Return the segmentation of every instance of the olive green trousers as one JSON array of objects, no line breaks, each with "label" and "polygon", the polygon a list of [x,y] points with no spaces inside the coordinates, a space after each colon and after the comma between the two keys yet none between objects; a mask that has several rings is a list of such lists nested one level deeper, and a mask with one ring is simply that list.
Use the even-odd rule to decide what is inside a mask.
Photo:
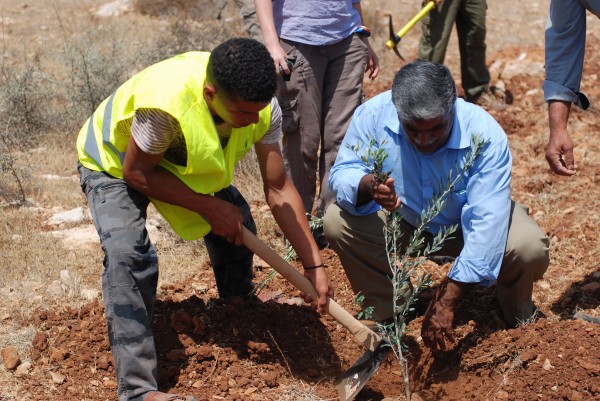
[{"label": "olive green trousers", "polygon": [[440,7],[432,10],[422,20],[422,33],[419,45],[419,58],[439,64],[443,64],[449,40],[454,26],[456,26],[459,46],[462,84],[467,99],[477,97],[487,88],[490,82],[490,76],[486,63],[486,17],[487,5],[486,0],[453,0],[449,1],[443,1]]}]

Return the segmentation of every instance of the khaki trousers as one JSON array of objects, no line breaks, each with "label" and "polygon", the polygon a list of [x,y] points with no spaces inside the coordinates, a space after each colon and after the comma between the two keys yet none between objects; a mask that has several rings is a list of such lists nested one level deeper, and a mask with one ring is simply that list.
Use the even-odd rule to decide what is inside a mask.
[{"label": "khaki trousers", "polygon": [[[382,211],[365,216],[356,216],[347,212],[334,203],[328,209],[324,217],[324,231],[331,247],[338,255],[355,293],[361,293],[365,298],[363,307],[373,307],[375,320],[383,320],[392,316],[392,287],[390,279],[391,271],[387,257],[383,232],[387,212]],[[532,300],[533,282],[541,278],[549,266],[549,239],[536,223],[528,215],[528,207],[512,201],[512,205],[506,249],[497,283],[497,294],[505,320],[513,326],[531,317],[535,310]],[[458,231],[453,239],[446,241],[443,247],[436,255],[457,257],[463,247],[462,233]],[[401,238],[406,242],[415,228],[403,221],[401,229],[403,234]]]}]

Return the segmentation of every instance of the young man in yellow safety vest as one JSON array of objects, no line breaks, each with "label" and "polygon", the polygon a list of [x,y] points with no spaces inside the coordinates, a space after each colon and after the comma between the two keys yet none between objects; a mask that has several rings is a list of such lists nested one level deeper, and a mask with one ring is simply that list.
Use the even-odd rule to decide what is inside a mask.
[{"label": "young man in yellow safety vest", "polygon": [[128,80],[103,102],[82,127],[77,140],[78,166],[82,186],[105,253],[102,283],[108,330],[119,386],[119,401],[132,400],[157,401],[192,398],[157,392],[157,359],[151,325],[158,275],[158,256],[145,228],[147,206],[151,201],[178,235],[187,240],[204,238],[213,268],[220,297],[249,296],[252,290],[252,252],[243,246],[243,225],[256,234],[256,228],[247,203],[232,183],[235,164],[254,146],[264,184],[265,197],[277,222],[296,251],[305,269],[305,274],[320,295],[318,300],[305,299],[323,312],[330,292],[329,284],[318,249],[310,232],[299,195],[285,172],[279,144],[281,132],[281,110],[275,98],[276,76],[268,50],[256,40],[236,38],[223,43],[210,52],[193,52],[185,53],[150,66]]}]

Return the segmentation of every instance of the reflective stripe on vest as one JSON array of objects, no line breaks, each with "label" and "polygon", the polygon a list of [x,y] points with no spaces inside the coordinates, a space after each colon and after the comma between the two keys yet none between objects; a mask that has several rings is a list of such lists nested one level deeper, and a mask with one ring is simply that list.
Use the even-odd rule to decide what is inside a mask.
[{"label": "reflective stripe on vest", "polygon": [[[125,152],[119,152],[116,148],[110,141],[112,118],[113,101],[116,93],[116,90],[110,96],[104,110],[104,115],[102,127],[102,132],[103,142],[112,152],[118,156],[122,166],[125,156]],[[95,113],[93,113],[89,120],[86,140],[85,141],[84,150],[100,167],[104,168],[97,144],[93,122],[94,122]]]},{"label": "reflective stripe on vest", "polygon": [[[146,108],[162,110],[177,120],[185,140],[188,156],[186,166],[176,165],[163,158],[158,164],[177,177],[192,191],[200,194],[211,195],[231,184],[236,164],[269,129],[271,118],[270,105],[259,112],[259,121],[246,127],[232,129],[231,137],[226,147],[222,148],[211,113],[203,97],[205,73],[210,53],[200,52],[189,52],[158,63],[142,71],[123,84],[109,97],[102,102],[81,129],[77,141],[78,156],[81,164],[90,169],[104,172],[116,178],[123,178],[123,163],[126,149],[129,143],[131,132],[119,128],[120,123],[131,124],[136,110]],[[152,202],[161,215],[167,220],[175,232],[184,239],[198,239],[210,231],[210,226],[199,214],[187,209],[151,198]]]}]

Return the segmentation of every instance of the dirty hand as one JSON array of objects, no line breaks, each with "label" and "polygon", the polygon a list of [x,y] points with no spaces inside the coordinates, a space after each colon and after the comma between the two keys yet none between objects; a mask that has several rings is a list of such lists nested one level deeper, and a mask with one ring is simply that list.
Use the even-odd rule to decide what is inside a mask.
[{"label": "dirty hand", "polygon": [[459,282],[447,277],[440,285],[434,297],[425,314],[422,325],[421,336],[425,345],[434,351],[445,350],[455,342],[453,327],[454,311],[457,304],[464,296],[475,284],[469,283]]},{"label": "dirty hand", "polygon": [[545,156],[552,170],[557,174],[565,176],[570,176],[576,174],[576,166],[573,154],[573,150],[574,146],[571,138],[566,129],[563,129],[552,132],[547,146]]},{"label": "dirty hand", "polygon": [[238,246],[242,245],[243,241],[243,215],[240,209],[231,203],[215,198],[217,206],[212,208],[212,211],[203,215],[211,227],[212,232],[215,234],[226,238],[228,242],[233,243]]},{"label": "dirty hand", "polygon": [[[311,282],[319,297],[318,301],[316,303],[316,308],[319,313],[323,314],[327,312],[327,308],[328,298],[334,296],[333,288],[330,287],[330,284],[324,267],[319,267],[321,268],[306,270],[303,275]],[[301,291],[301,295],[306,302],[312,304],[314,301],[311,295]]]},{"label": "dirty hand", "polygon": [[450,345],[455,342],[452,324],[454,317],[454,308],[443,305],[440,301],[434,300],[429,306],[423,320],[421,332],[421,336],[425,345],[434,351],[443,350],[444,352],[447,348],[447,344]]},{"label": "dirty hand", "polygon": [[385,209],[389,211],[393,211],[397,209],[400,205],[400,199],[395,191],[394,182],[394,178],[388,177],[383,183],[374,177],[372,178],[370,192],[371,190],[371,195],[374,201]]}]

